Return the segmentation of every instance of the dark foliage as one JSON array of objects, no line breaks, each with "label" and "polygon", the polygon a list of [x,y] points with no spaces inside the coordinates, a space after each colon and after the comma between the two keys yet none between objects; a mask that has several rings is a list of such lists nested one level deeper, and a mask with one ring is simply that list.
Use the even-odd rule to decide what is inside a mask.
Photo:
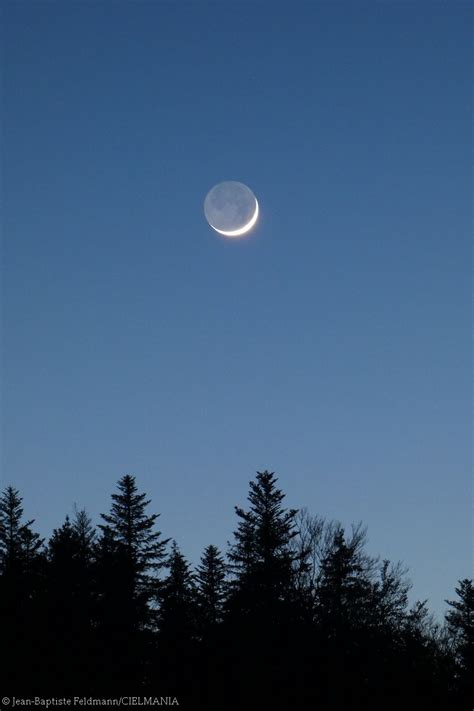
[{"label": "dark foliage", "polygon": [[8,695],[118,695],[178,697],[180,706],[209,708],[263,706],[284,709],[306,706],[324,711],[414,708],[471,709],[473,705],[474,592],[472,579],[459,580],[455,600],[449,600],[444,627],[434,621],[424,600],[408,607],[409,584],[404,567],[367,555],[365,530],[360,524],[347,531],[338,523],[284,506],[284,497],[273,472],[263,471],[250,484],[247,509],[236,507],[237,525],[225,559],[215,545],[207,546],[194,572],[175,542],[169,543],[155,527],[159,515],[146,513],[150,502],[137,488],[134,476],[121,477],[110,510],[96,530],[85,510],[77,510],[54,531],[46,546],[33,528],[34,521],[24,520],[21,496],[9,486],[0,497],[0,627],[5,658],[2,664],[2,690]]},{"label": "dark foliage", "polygon": [[195,576],[197,588],[196,595],[200,633],[202,639],[208,640],[222,621],[224,617],[224,606],[227,595],[228,586],[226,580],[226,565],[223,557],[216,546],[210,544],[203,552],[200,563],[197,567]]},{"label": "dark foliage", "polygon": [[474,581],[469,579],[462,579],[455,591],[459,599],[447,602],[452,609],[447,612],[446,619],[452,642],[452,648],[454,655],[456,684],[459,704],[467,709],[471,709],[474,696]]}]

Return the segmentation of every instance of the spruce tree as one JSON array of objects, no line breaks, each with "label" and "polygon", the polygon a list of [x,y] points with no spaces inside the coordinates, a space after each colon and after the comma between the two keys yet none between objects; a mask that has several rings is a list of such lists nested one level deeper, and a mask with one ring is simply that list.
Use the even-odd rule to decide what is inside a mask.
[{"label": "spruce tree", "polygon": [[[85,678],[90,678],[93,649],[93,640],[92,617],[93,613],[92,572],[90,554],[85,551],[79,534],[67,515],[62,526],[54,530],[48,544],[47,607],[49,637],[51,641],[49,650],[50,666],[55,672],[58,688],[64,693],[72,693]],[[70,664],[73,657],[75,664]]]},{"label": "spruce tree", "polygon": [[139,493],[134,476],[126,475],[118,481],[118,492],[113,494],[110,512],[101,516],[105,523],[99,525],[101,534],[95,546],[94,579],[96,605],[95,617],[99,654],[105,661],[101,681],[103,690],[114,688],[114,679],[118,677],[124,690],[130,690],[142,677],[150,656],[150,639],[154,622],[154,603],[158,583],[157,573],[165,564],[167,540],[162,539],[161,531],[154,530],[159,514],[147,514],[146,509],[150,502],[145,493]]},{"label": "spruce tree", "polygon": [[189,564],[179,549],[174,540],[167,564],[168,574],[160,585],[159,594],[160,605],[158,615],[159,632],[158,637],[158,675],[165,683],[172,693],[189,695],[199,683],[200,675],[198,671],[200,661],[197,652],[195,585]]},{"label": "spruce tree", "polygon": [[[60,528],[54,530],[48,544],[48,557],[52,566],[62,567],[65,565],[74,566],[78,556],[79,544],[77,535],[71,523],[68,514],[64,522]],[[70,575],[67,575],[68,579],[70,579]]]},{"label": "spruce tree", "polygon": [[23,521],[23,514],[22,499],[17,490],[10,486],[5,489],[0,498],[0,564],[3,574],[14,574],[27,573],[30,567],[34,562],[43,545],[43,541],[38,534],[33,532],[31,527],[35,520]]},{"label": "spruce tree", "polygon": [[46,632],[43,626],[44,619],[43,608],[45,577],[45,560],[43,552],[43,541],[37,533],[32,530],[33,520],[23,521],[22,499],[17,490],[10,486],[5,489],[0,498],[0,628],[2,632],[2,645],[6,651],[2,672],[6,684],[5,689],[13,692],[14,688],[30,689],[29,683],[39,689],[43,656],[42,650],[46,636]]},{"label": "spruce tree", "polygon": [[317,618],[324,626],[331,638],[337,638],[339,634],[344,633],[350,628],[359,627],[367,622],[372,590],[371,571],[373,564],[362,552],[363,543],[365,532],[357,529],[351,540],[346,541],[344,530],[340,526],[334,534],[333,542],[330,549],[322,560],[317,595]]},{"label": "spruce tree", "polygon": [[96,538],[96,531],[88,514],[85,509],[78,509],[75,505],[74,510],[74,518],[72,524],[73,529],[77,537],[79,548],[79,554],[84,564],[89,564],[92,562],[94,551],[94,545]]},{"label": "spruce tree", "polygon": [[333,703],[335,708],[346,708],[352,703],[358,708],[366,691],[368,672],[366,661],[366,651],[362,655],[360,651],[367,648],[366,626],[370,607],[371,583],[366,566],[366,561],[362,552],[363,532],[359,530],[351,540],[346,540],[344,530],[340,527],[335,531],[331,547],[322,560],[316,596],[316,621],[317,655],[316,662],[322,673],[320,692],[325,703]]},{"label": "spruce tree", "polygon": [[135,477],[125,474],[118,482],[119,493],[114,493],[112,497],[113,503],[109,514],[101,514],[102,519],[107,523],[99,525],[103,535],[107,536],[107,545],[114,544],[116,549],[120,549],[119,555],[126,561],[126,573],[127,579],[122,582],[129,590],[131,597],[138,596],[147,603],[153,593],[154,574],[165,565],[166,549],[169,539],[163,540],[161,532],[154,530],[159,514],[148,515],[145,508],[151,503],[144,493],[138,493]]},{"label": "spruce tree", "polygon": [[192,573],[189,564],[180,550],[177,544],[174,540],[167,564],[168,574],[160,585],[159,597],[160,601],[159,620],[159,628],[161,636],[169,640],[188,640],[193,636],[195,629],[195,617],[196,613],[195,602],[196,591]]},{"label": "spruce tree", "polygon": [[202,555],[200,563],[196,569],[197,597],[200,621],[203,632],[206,633],[217,624],[222,621],[226,591],[226,566],[223,558],[217,547],[213,545],[209,545],[205,549]]},{"label": "spruce tree", "polygon": [[235,578],[233,586],[234,592],[239,601],[242,613],[257,613],[265,616],[278,614],[277,609],[281,603],[288,602],[292,596],[295,577],[295,564],[299,556],[289,545],[296,534],[295,519],[297,509],[285,509],[282,504],[285,494],[276,487],[277,480],[273,472],[257,472],[256,480],[250,482],[250,491],[248,497],[250,508],[246,511],[239,507],[234,507],[240,521],[234,534],[235,542],[230,547],[228,555]]},{"label": "spruce tree", "polygon": [[446,601],[451,608],[446,614],[446,621],[452,641],[457,667],[456,677],[458,693],[460,698],[460,703],[465,705],[465,708],[471,708],[474,700],[474,587],[473,580],[465,578],[459,581],[455,591],[459,599]]},{"label": "spruce tree", "polygon": [[[298,510],[283,508],[284,493],[276,487],[277,479],[272,471],[257,472],[256,481],[251,481],[248,499],[250,505],[248,511],[235,506],[239,522],[228,555],[233,578],[227,603],[226,623],[227,635],[233,640],[228,653],[227,665],[242,681],[239,688],[240,698],[235,701],[243,703],[251,694],[254,704],[281,704],[280,681],[285,675],[294,680],[298,654],[289,660],[287,654],[289,648],[295,649],[297,643],[295,622],[299,614],[296,598],[296,572],[300,555],[290,544],[296,533],[295,517]],[[289,685],[287,703],[293,693]]]}]

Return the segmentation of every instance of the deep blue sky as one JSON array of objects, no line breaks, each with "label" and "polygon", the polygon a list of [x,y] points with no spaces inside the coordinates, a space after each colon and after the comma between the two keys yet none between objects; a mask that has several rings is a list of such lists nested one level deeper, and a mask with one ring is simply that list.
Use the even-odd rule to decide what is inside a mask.
[{"label": "deep blue sky", "polygon": [[[416,595],[441,612],[458,579],[472,574],[472,483],[470,472],[470,241],[472,82],[470,46],[473,11],[469,2],[183,2],[130,2],[4,2],[3,28],[2,484],[20,488],[26,511],[46,536],[76,504],[87,507],[94,519],[107,508],[118,477],[130,472],[152,499],[164,535],[174,537],[192,562],[211,541],[224,549],[235,527],[234,504],[244,505],[255,470],[275,470],[289,506],[301,507],[347,524],[360,520],[368,525],[369,551],[409,565]],[[257,229],[248,240],[228,241],[209,230],[201,209],[208,189],[221,180],[245,181],[257,195],[262,213]]]}]

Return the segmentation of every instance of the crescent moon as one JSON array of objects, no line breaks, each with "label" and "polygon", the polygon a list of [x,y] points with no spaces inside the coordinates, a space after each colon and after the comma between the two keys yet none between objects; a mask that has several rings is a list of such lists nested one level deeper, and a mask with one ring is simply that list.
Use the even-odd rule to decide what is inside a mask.
[{"label": "crescent moon", "polygon": [[247,224],[240,228],[236,230],[230,231],[226,231],[220,230],[215,227],[212,228],[220,234],[229,237],[235,237],[243,235],[252,229],[256,222],[258,218],[259,212],[259,207],[257,199],[255,197],[255,211],[252,217]]}]

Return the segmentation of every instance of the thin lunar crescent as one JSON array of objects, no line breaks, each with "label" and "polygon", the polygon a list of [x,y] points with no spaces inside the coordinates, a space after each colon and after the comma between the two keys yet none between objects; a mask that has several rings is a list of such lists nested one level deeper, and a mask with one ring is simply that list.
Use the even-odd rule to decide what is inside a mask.
[{"label": "thin lunar crescent", "polygon": [[220,234],[230,237],[235,237],[243,235],[253,228],[258,218],[259,212],[259,208],[257,199],[255,197],[255,210],[254,214],[248,223],[241,228],[236,230],[230,231],[226,231],[220,230],[215,227],[213,229]]},{"label": "thin lunar crescent", "polygon": [[255,225],[259,216],[259,205],[255,195],[249,187],[243,183],[236,181],[224,181],[215,185],[208,193],[204,202],[204,213],[209,226],[217,233],[226,237],[235,238],[242,236],[249,232]]}]

